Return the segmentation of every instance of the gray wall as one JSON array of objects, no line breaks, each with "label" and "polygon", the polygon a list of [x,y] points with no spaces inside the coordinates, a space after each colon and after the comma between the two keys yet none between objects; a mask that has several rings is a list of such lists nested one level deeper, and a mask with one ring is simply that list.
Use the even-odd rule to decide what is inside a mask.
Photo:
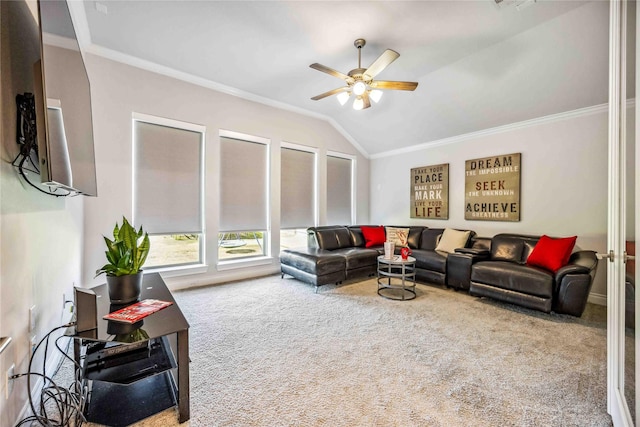
[{"label": "gray wall", "polygon": [[[0,384],[0,425],[4,427],[13,426],[26,401],[26,383],[23,379],[14,382],[15,388],[7,401],[4,396],[4,375],[10,364],[15,363],[17,372],[26,372],[30,350],[30,337],[35,336],[38,341],[51,329],[67,321],[62,309],[63,294],[72,299],[72,284],[80,284],[80,270],[82,243],[83,211],[81,198],[56,198],[42,194],[24,183],[10,164],[18,151],[16,141],[16,110],[15,97],[18,93],[33,92],[33,62],[39,57],[39,41],[36,24],[36,1],[2,2],[0,4],[1,32],[1,63],[0,67],[2,110],[2,135],[0,171],[0,317],[0,336],[11,336],[13,341],[0,358],[0,370],[3,379]],[[35,331],[29,332],[29,308],[34,305],[36,312],[37,322]],[[36,369],[40,369],[42,362],[40,356],[36,360]],[[31,175],[37,181],[39,177]]]},{"label": "gray wall", "polygon": [[[159,116],[206,126],[206,153],[205,200],[207,269],[203,272],[169,278],[171,274],[162,273],[169,285],[174,288],[233,280],[279,271],[280,151],[281,141],[314,147],[319,150],[319,190],[320,224],[326,220],[326,165],[323,159],[328,150],[356,156],[357,172],[357,223],[367,223],[369,211],[369,162],[344,137],[325,121],[239,98],[97,56],[88,55],[88,70],[91,79],[99,197],[85,199],[85,248],[83,262],[83,284],[99,283],[103,278],[93,279],[94,271],[104,263],[102,234],[107,235],[123,214],[130,217],[132,212],[132,137],[131,118],[133,112]],[[220,270],[216,264],[219,202],[219,133],[220,128],[271,139],[271,261],[257,265],[245,265],[241,268]]]},{"label": "gray wall", "polygon": [[[578,235],[577,246],[606,253],[607,213],[607,163],[608,119],[606,105],[574,115],[570,114],[550,121],[543,120],[533,121],[525,126],[514,125],[479,136],[461,137],[456,141],[402,154],[377,157],[371,160],[371,222],[385,224],[420,224],[436,227],[451,227],[475,230],[479,236],[492,236],[501,232],[532,234],[547,234],[555,237]],[[465,160],[511,153],[521,153],[521,218],[520,222],[469,221],[464,219]],[[410,219],[410,168],[449,162],[449,220],[426,220]],[[591,301],[603,303],[606,296],[606,265],[601,261],[592,291]]]}]

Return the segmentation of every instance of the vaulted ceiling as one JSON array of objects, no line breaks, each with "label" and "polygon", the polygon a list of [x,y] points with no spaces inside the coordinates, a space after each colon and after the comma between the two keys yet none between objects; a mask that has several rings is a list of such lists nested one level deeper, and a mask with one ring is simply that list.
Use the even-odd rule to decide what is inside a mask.
[{"label": "vaulted ceiling", "polygon": [[[608,45],[608,1],[532,1],[520,8],[513,3],[498,8],[493,0],[455,1],[84,1],[82,34],[88,51],[193,80],[210,83],[211,87],[261,102],[327,119],[365,153],[374,155],[517,122],[601,104],[607,101]],[[310,97],[344,85],[341,80],[308,67],[316,62],[345,73],[357,66],[357,51],[352,42],[359,37],[368,41],[362,51],[362,67],[368,67],[387,47],[400,53],[400,57],[377,76],[381,79],[420,82],[415,92],[385,91],[381,102],[358,112],[349,105],[341,106],[333,96],[314,102]]]}]

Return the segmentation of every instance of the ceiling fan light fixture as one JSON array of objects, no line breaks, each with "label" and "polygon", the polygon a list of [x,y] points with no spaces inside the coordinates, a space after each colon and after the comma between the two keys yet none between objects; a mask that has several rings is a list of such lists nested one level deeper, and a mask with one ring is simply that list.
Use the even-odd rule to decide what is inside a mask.
[{"label": "ceiling fan light fixture", "polygon": [[[377,75],[400,56],[397,52],[387,48],[368,68],[362,68],[361,57],[361,49],[367,42],[363,39],[357,39],[354,44],[358,51],[358,67],[351,70],[346,74],[317,63],[310,64],[311,68],[341,79],[345,82],[347,86],[340,87],[310,98],[316,101],[336,94],[340,104],[345,105],[353,94],[355,99],[352,105],[355,110],[361,110],[371,108],[371,100],[377,104],[381,99],[383,92],[377,89],[414,91],[418,85],[418,82],[395,81],[386,81],[374,80]],[[535,0],[495,0],[496,2],[507,1],[537,1]]]},{"label": "ceiling fan light fixture", "polygon": [[369,94],[369,96],[374,102],[378,103],[380,100],[383,94],[384,93],[380,90],[371,90]]},{"label": "ceiling fan light fixture", "polygon": [[352,88],[355,95],[359,96],[363,94],[366,90],[367,88],[365,83],[361,81],[357,81],[353,86],[353,88]]},{"label": "ceiling fan light fixture", "polygon": [[364,106],[364,101],[362,97],[360,96],[356,96],[358,97],[354,100],[353,107],[354,110],[362,110]]},{"label": "ceiling fan light fixture", "polygon": [[340,104],[341,105],[345,105],[349,99],[351,94],[350,92],[342,92],[336,96]]}]

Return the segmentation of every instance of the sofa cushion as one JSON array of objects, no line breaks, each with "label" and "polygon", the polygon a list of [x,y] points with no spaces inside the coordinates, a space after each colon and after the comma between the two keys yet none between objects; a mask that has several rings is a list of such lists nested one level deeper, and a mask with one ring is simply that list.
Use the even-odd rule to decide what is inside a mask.
[{"label": "sofa cushion", "polygon": [[540,239],[527,259],[526,264],[543,268],[555,272],[568,263],[570,257],[577,238],[577,236],[555,239],[543,234]]},{"label": "sofa cushion", "polygon": [[523,251],[520,263],[525,264],[527,259],[533,251],[539,239],[538,237],[523,237]]},{"label": "sofa cushion", "polygon": [[538,268],[514,263],[510,261],[482,261],[475,264],[472,268],[471,281],[479,283],[486,284],[505,289],[545,298],[551,298],[553,293],[553,275],[548,271]]},{"label": "sofa cushion", "polygon": [[368,248],[374,246],[378,246],[384,244],[386,238],[385,233],[385,227],[381,226],[376,227],[362,226],[361,229],[365,242],[365,247]]},{"label": "sofa cushion", "polygon": [[419,248],[421,237],[422,232],[424,228],[425,227],[410,227],[409,231],[408,240],[408,244],[409,248],[414,249],[415,249]]},{"label": "sofa cushion", "polygon": [[379,252],[375,249],[359,248],[343,248],[332,251],[331,253],[343,257],[345,261],[345,267],[347,271],[361,268],[378,264],[377,263],[377,257],[379,256]]},{"label": "sofa cushion", "polygon": [[351,235],[352,245],[352,246],[357,247],[364,247],[365,245],[365,241],[361,228],[361,226],[348,226],[348,229]]},{"label": "sofa cushion", "polygon": [[282,264],[286,265],[309,274],[320,276],[330,274],[336,272],[344,271],[346,264],[345,258],[330,251],[316,248],[301,247],[283,250],[280,254],[280,260]]},{"label": "sofa cushion", "polygon": [[421,242],[420,245],[420,249],[429,250],[435,250],[438,243],[438,237],[443,233],[444,229],[438,228],[425,228],[422,232]]},{"label": "sofa cushion", "polygon": [[492,239],[491,248],[491,259],[497,261],[507,261],[519,263],[522,261],[522,256],[524,248],[524,243],[522,238],[506,235],[497,235]]},{"label": "sofa cushion", "polygon": [[396,247],[404,247],[408,245],[409,228],[386,227],[386,241],[394,243]]},{"label": "sofa cushion", "polygon": [[425,250],[417,249],[413,251],[412,255],[416,260],[416,268],[425,269],[442,273],[446,273],[446,268],[447,260],[446,256],[440,254],[431,250]]},{"label": "sofa cushion", "polygon": [[438,244],[435,249],[436,251],[440,251],[449,253],[453,253],[457,248],[463,248],[467,245],[470,235],[470,231],[460,231],[448,228],[446,228],[443,233]]},{"label": "sofa cushion", "polygon": [[351,234],[346,227],[333,227],[335,228],[321,229],[316,229],[315,234],[319,247],[326,250],[334,250],[339,248],[352,247]]}]

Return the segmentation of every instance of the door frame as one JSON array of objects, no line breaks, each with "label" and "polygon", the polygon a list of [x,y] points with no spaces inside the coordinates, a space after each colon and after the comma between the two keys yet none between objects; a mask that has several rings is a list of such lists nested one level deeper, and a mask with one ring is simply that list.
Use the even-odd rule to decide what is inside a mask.
[{"label": "door frame", "polygon": [[608,221],[607,244],[607,356],[607,408],[612,417],[614,426],[634,426],[630,410],[636,411],[636,408],[629,408],[624,393],[625,348],[625,329],[624,318],[625,314],[626,208],[626,193],[625,189],[626,169],[626,127],[627,111],[626,94],[627,60],[626,56],[627,40],[627,0],[610,0],[609,82],[609,137],[608,146],[609,152]]}]

